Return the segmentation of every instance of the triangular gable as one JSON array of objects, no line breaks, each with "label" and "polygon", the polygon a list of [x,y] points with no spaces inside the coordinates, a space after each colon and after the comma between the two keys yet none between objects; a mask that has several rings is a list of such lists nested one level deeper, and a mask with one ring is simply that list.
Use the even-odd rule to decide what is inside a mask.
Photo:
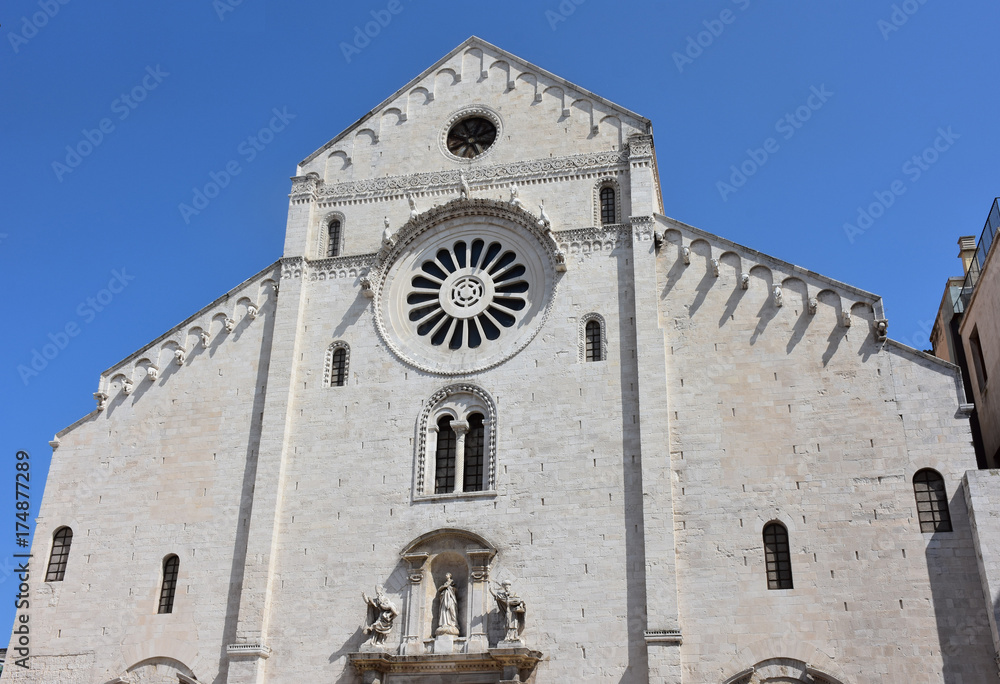
[{"label": "triangular gable", "polygon": [[[354,131],[364,128],[366,123],[377,117],[422,84],[433,80],[440,70],[456,57],[472,49],[488,52],[497,60],[505,61],[510,65],[509,82],[513,83],[517,78],[526,74],[533,75],[548,88],[554,86],[560,87],[568,96],[565,101],[564,112],[576,101],[583,100],[598,104],[614,113],[645,133],[651,135],[651,122],[646,118],[571,82],[514,55],[474,35],[465,41],[390,96],[354,123],[299,163],[301,169],[332,148]],[[490,65],[484,63],[483,70],[489,69]],[[520,73],[514,75],[515,66]]]}]

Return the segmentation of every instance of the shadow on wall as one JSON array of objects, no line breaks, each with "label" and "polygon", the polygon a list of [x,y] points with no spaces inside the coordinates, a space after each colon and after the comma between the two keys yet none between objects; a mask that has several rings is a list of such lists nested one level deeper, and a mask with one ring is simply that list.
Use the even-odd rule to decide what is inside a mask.
[{"label": "shadow on wall", "polygon": [[997,668],[994,658],[991,631],[975,553],[964,492],[961,486],[950,502],[950,514],[953,530],[934,532],[928,541],[925,552],[942,659],[942,681],[946,684],[995,681]]}]

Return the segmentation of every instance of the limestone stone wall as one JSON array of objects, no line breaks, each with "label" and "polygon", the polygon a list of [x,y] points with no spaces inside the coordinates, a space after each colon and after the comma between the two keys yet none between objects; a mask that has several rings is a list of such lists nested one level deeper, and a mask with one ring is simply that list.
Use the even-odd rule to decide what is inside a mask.
[{"label": "limestone stone wall", "polygon": [[[551,312],[541,332],[528,347],[499,367],[470,377],[450,378],[422,373],[404,365],[385,348],[375,333],[370,302],[347,280],[303,282],[303,296],[308,299],[301,335],[303,382],[294,389],[290,451],[278,546],[280,584],[273,598],[267,672],[286,679],[354,681],[345,657],[367,639],[359,632],[367,612],[359,594],[382,582],[398,607],[406,603],[407,572],[398,554],[413,539],[439,528],[462,528],[481,535],[498,548],[491,579],[510,579],[530,608],[524,640],[546,654],[535,681],[586,681],[606,676],[626,682],[644,682],[642,588],[628,578],[630,568],[641,562],[634,553],[641,510],[636,506],[639,463],[635,455],[636,418],[634,349],[630,345],[630,321],[619,316],[621,293],[627,291],[628,244],[614,231],[592,236],[603,248],[575,254],[559,282]],[[497,405],[497,495],[413,502],[414,454],[418,418],[426,401],[438,390],[454,382],[474,384],[489,394]],[[594,312],[605,318],[609,360],[582,364],[579,353],[581,317]],[[323,387],[324,352],[334,339],[350,344],[350,383],[344,387]],[[391,643],[399,645],[403,629],[395,629]]]},{"label": "limestone stone wall", "polygon": [[[269,350],[275,298],[262,294],[256,319],[242,314],[231,332],[210,328],[214,313],[233,317],[236,300],[249,293],[256,297],[267,272],[209,308],[189,322],[213,331],[206,347],[201,347],[199,335],[192,335],[183,364],[178,365],[172,352],[160,355],[157,343],[107,372],[101,384],[108,397],[105,410],[93,412],[59,434],[40,510],[33,545],[31,605],[27,611],[32,631],[31,670],[8,666],[3,681],[78,684],[109,681],[150,658],[171,659],[209,682],[221,668],[226,633],[234,631],[246,520],[249,508],[262,398],[266,391]],[[43,582],[54,531],[64,525],[74,530],[64,581]],[[157,615],[163,558],[176,553],[180,566],[174,612]],[[132,374],[139,359],[159,362],[158,379],[148,379],[143,364]],[[166,338],[185,341],[190,330],[184,325]],[[126,395],[121,384],[134,377],[134,387]]]},{"label": "limestone stone wall", "polygon": [[[768,260],[663,220],[664,244],[659,256],[671,418],[671,451],[685,684],[717,683],[767,659],[795,657],[796,650],[810,649],[809,665],[848,682],[978,681],[993,664],[989,632],[974,629],[984,611],[962,483],[963,472],[976,465],[966,418],[959,413],[958,370],[926,355],[875,338],[872,309],[859,291],[850,291],[795,267]],[[916,471],[925,467],[937,468],[946,481],[954,532],[920,533],[911,479]],[[762,529],[769,521],[779,521],[788,529],[795,588],[769,591],[765,574]],[[782,287],[781,306],[776,306],[775,283]],[[682,247],[690,249],[690,265],[684,265]],[[740,273],[749,274],[747,290],[741,288]],[[845,326],[844,310],[853,312],[850,328]],[[721,260],[717,277],[711,259]]]}]

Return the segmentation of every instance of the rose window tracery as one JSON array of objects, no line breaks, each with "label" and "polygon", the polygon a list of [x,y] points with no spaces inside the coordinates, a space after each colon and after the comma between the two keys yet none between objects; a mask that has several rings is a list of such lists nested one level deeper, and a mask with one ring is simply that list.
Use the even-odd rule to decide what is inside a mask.
[{"label": "rose window tracery", "polygon": [[467,242],[461,239],[441,249],[421,263],[419,273],[411,279],[411,291],[406,300],[409,307],[408,317],[415,327],[418,336],[427,338],[433,346],[446,345],[449,349],[478,348],[487,340],[498,340],[504,329],[514,327],[528,302],[529,281],[525,278],[527,269],[514,251],[498,241],[477,238]]}]

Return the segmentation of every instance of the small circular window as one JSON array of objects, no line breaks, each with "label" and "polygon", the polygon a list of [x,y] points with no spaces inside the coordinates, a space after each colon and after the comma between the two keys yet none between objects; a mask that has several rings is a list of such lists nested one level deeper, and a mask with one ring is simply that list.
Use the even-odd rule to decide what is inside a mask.
[{"label": "small circular window", "polygon": [[460,240],[438,250],[432,258],[425,259],[420,267],[421,272],[411,279],[411,291],[406,300],[409,307],[408,319],[414,324],[417,335],[428,339],[433,346],[446,345],[449,349],[477,348],[486,340],[498,340],[503,329],[514,326],[527,303],[528,282],[525,278],[526,269],[514,251],[495,241],[473,239],[470,243]]},{"label": "small circular window", "polygon": [[471,159],[483,154],[493,145],[497,137],[497,126],[487,118],[474,116],[462,120],[454,124],[447,133],[446,144],[448,151],[457,157]]}]

